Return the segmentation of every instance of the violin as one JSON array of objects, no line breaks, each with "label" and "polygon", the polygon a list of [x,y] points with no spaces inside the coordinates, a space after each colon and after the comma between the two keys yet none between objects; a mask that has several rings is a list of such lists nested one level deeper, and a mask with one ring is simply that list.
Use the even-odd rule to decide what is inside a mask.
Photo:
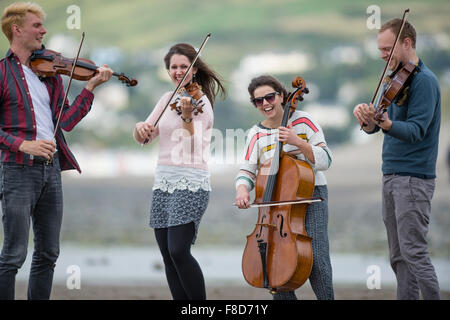
[{"label": "violin", "polygon": [[[292,291],[301,286],[309,277],[313,264],[312,238],[307,235],[305,226],[306,210],[311,202],[323,201],[319,198],[312,198],[315,182],[315,178],[313,170],[309,163],[298,159],[293,155],[282,152],[283,143],[279,142],[276,146],[274,157],[262,165],[258,171],[255,187],[255,203],[259,204],[257,221],[253,233],[247,236],[247,241],[242,260],[242,270],[245,280],[254,287],[267,288],[273,293],[277,291]],[[284,111],[281,126],[286,126],[291,112],[297,107],[298,102],[303,100],[303,95],[309,91],[303,78],[295,77],[292,82],[292,86],[297,89],[289,94],[284,104]]]},{"label": "violin", "polygon": [[[55,51],[43,48],[33,52],[30,58],[30,63],[32,71],[41,77],[55,76],[57,74],[61,74],[70,76],[75,59],[72,59],[64,57],[59,53]],[[78,58],[73,73],[73,78],[82,81],[86,81],[92,78],[96,73],[97,67],[93,61],[82,58]],[[138,82],[135,78],[130,79],[122,73],[118,73],[114,72],[113,75],[128,86],[136,86]]]},{"label": "violin", "polygon": [[[198,116],[198,113],[203,113],[203,107],[205,103],[201,99],[205,94],[201,91],[202,87],[196,82],[193,82],[177,90],[181,97],[186,97],[190,98],[193,108],[193,114]],[[182,114],[181,108],[178,103],[178,100],[171,104],[170,103],[171,110],[176,111],[178,115]]]},{"label": "violin", "polygon": [[378,123],[384,121],[384,113],[391,104],[399,95],[417,72],[418,66],[412,62],[408,62],[408,63],[404,65],[400,65],[394,73],[394,74],[387,77],[387,85],[386,89],[383,94],[378,105],[376,113],[374,118]]}]

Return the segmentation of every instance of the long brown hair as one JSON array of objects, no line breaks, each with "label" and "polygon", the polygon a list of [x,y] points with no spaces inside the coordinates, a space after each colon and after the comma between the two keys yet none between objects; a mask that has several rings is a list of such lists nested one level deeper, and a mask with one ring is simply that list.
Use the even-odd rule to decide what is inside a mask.
[{"label": "long brown hair", "polygon": [[[195,75],[195,82],[202,86],[202,90],[206,95],[213,106],[216,97],[220,90],[222,98],[225,97],[226,91],[218,74],[214,71],[200,58],[198,58],[193,67],[197,68],[197,72]],[[195,49],[191,45],[184,43],[180,43],[171,47],[168,52],[164,58],[165,65],[167,70],[169,70],[171,57],[175,54],[183,55],[186,56],[191,63],[194,59],[197,53]]]}]

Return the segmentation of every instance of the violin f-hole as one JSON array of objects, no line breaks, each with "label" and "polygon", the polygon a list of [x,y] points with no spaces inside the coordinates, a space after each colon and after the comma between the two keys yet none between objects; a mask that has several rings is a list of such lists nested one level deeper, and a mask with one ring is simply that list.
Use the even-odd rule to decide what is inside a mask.
[{"label": "violin f-hole", "polygon": [[57,65],[56,64],[51,67],[55,70],[55,71],[59,69],[63,69],[67,67],[67,66],[68,65],[64,64]]}]

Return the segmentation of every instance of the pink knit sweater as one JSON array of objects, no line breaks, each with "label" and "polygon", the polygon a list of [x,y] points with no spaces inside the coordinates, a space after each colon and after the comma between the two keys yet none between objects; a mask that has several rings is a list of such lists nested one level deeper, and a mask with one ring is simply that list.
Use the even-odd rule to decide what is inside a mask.
[{"label": "pink knit sweater", "polygon": [[[164,113],[156,127],[150,141],[151,143],[158,135],[160,139],[159,148],[158,165],[168,165],[201,169],[208,170],[207,164],[210,154],[210,143],[214,117],[210,102],[205,94],[201,99],[206,103],[203,107],[203,112],[193,116],[194,135],[188,137],[187,130],[183,129],[183,125],[181,117],[174,111],[169,106]],[[145,122],[153,124],[159,116],[171,95],[173,92],[167,92],[161,98]],[[177,98],[176,94],[173,101]]]}]

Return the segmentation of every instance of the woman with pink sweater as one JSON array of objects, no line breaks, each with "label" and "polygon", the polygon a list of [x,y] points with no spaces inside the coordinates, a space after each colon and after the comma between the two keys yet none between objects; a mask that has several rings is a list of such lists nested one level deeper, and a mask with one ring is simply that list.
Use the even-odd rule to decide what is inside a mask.
[{"label": "woman with pink sweater", "polygon": [[[190,249],[196,238],[200,221],[208,205],[210,190],[210,175],[207,164],[210,151],[211,132],[214,118],[213,111],[214,100],[219,90],[224,96],[225,90],[217,74],[198,57],[181,86],[182,88],[196,81],[202,88],[203,96],[196,101],[177,92],[170,101],[176,108],[169,108],[161,115],[173,92],[168,92],[164,94],[146,120],[135,125],[133,137],[140,144],[151,143],[159,135],[159,152],[152,197],[150,213],[150,226],[154,228],[155,236],[163,258],[167,280],[173,299],[178,300],[194,299],[199,300],[207,299],[203,275],[199,264],[191,254]],[[166,68],[175,87],[181,82],[196,54],[196,50],[189,44],[180,43],[171,47],[164,59]],[[194,107],[195,103],[201,107],[201,112]],[[156,126],[152,125],[162,116]]]}]

